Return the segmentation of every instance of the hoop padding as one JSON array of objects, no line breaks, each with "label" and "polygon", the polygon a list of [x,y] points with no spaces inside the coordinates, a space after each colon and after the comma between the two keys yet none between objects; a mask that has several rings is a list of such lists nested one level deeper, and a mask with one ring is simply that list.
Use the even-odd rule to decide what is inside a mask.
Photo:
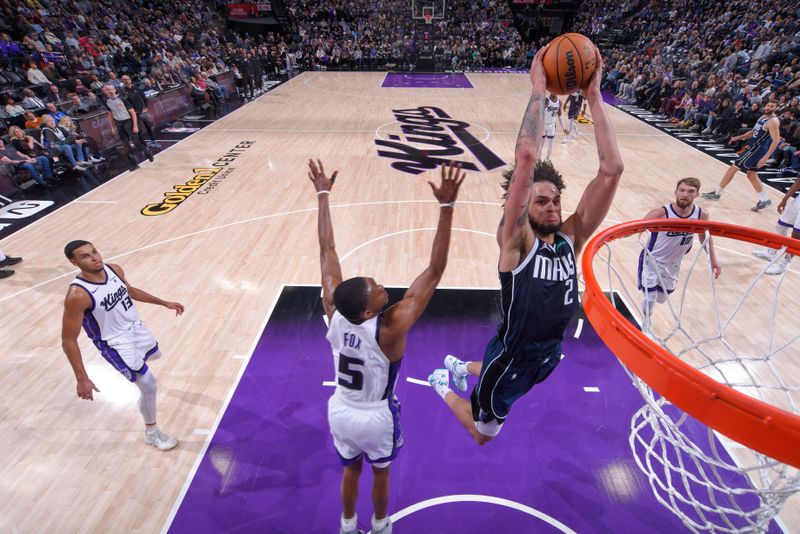
[{"label": "hoop padding", "polygon": [[763,231],[715,221],[662,219],[648,219],[623,223],[609,228],[599,233],[587,243],[583,252],[582,267],[585,284],[583,307],[586,315],[602,340],[628,368],[654,390],[691,416],[739,443],[786,464],[800,469],[800,417],[751,397],[717,381],[682,361],[647,337],[619,313],[600,287],[592,267],[597,252],[609,242],[647,230],[703,233],[707,231],[713,236],[730,238],[776,249],[784,247],[789,254],[800,256],[800,241]]}]

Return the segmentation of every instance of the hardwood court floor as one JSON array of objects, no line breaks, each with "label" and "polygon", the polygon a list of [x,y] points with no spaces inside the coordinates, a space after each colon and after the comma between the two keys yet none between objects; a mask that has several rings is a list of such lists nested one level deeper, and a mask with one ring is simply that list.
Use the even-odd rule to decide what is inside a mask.
[{"label": "hardwood court floor", "polygon": [[[337,245],[345,276],[368,274],[387,286],[407,286],[427,263],[438,211],[426,182],[433,174],[412,175],[392,168],[393,159],[378,157],[375,140],[402,134],[392,111],[435,105],[467,128],[491,152],[511,164],[516,136],[529,93],[529,77],[518,74],[469,74],[474,89],[381,88],[381,73],[305,73],[159,154],[155,162],[121,176],[0,242],[4,252],[25,258],[15,276],[0,283],[0,380],[4,397],[0,421],[0,532],[157,532],[165,522],[233,387],[283,284],[316,284],[319,278],[316,233],[316,198],[305,174],[308,157],[321,158],[328,170],[341,170],[331,200]],[[142,445],[141,416],[135,406],[138,391],[103,362],[85,335],[79,340],[89,374],[101,390],[92,403],[76,399],[74,378],[59,343],[63,296],[75,272],[60,252],[71,239],[92,240],[107,261],[121,263],[131,283],[158,296],[186,304],[186,313],[177,319],[166,309],[141,304],[138,311],[157,337],[165,357],[151,366],[159,382],[159,426],[182,441],[177,449],[164,455]],[[609,107],[626,169],[606,224],[639,218],[652,208],[671,200],[677,178],[699,176],[707,189],[717,184],[726,166],[623,113]],[[468,173],[456,211],[449,263],[441,286],[498,288],[494,234],[500,215],[500,169]],[[598,166],[591,127],[581,126],[584,135],[564,146],[557,139],[551,159],[566,176],[565,211],[573,208]],[[712,218],[772,230],[776,212],[751,213],[755,197],[743,176],[738,176],[721,202],[711,205]],[[176,186],[185,193],[206,179],[207,183],[168,212],[150,217],[140,213],[148,205],[159,205]],[[783,290],[790,302],[798,302],[797,273],[792,272]],[[800,525],[796,499],[784,516],[786,525]],[[720,253],[722,264],[741,258],[748,247]],[[218,175],[207,173],[213,162],[228,163]],[[725,287],[741,286],[733,268]],[[754,333],[767,329],[756,317],[750,325]],[[454,157],[477,163],[471,151]],[[776,205],[781,195],[767,191]]]}]

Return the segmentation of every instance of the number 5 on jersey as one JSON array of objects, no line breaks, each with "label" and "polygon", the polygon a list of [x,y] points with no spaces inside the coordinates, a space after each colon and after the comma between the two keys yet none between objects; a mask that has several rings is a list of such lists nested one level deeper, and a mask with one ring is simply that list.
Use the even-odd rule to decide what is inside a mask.
[{"label": "number 5 on jersey", "polygon": [[338,384],[348,389],[355,390],[362,390],[364,381],[364,377],[362,372],[354,367],[363,367],[365,362],[362,359],[350,357],[340,353],[339,355],[338,376]]}]

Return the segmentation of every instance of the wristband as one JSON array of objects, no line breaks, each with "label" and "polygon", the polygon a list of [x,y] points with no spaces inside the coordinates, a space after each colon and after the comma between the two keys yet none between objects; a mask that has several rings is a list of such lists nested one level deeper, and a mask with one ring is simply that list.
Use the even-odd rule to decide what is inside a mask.
[{"label": "wristband", "polygon": [[440,203],[440,207],[445,207],[454,208],[454,206],[455,202],[450,202],[448,203]]},{"label": "wristband", "polygon": [[330,194],[330,190],[321,190],[317,192],[317,196],[320,196],[324,194]]}]

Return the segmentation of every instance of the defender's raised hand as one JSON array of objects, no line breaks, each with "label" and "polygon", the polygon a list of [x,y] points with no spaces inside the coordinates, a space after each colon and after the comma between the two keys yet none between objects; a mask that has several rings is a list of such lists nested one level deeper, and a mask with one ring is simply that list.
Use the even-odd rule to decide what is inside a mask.
[{"label": "defender's raised hand", "polygon": [[327,177],[322,163],[318,158],[316,163],[311,159],[309,159],[308,164],[310,169],[308,175],[317,192],[324,191],[330,192],[336,179],[339,170],[335,170],[330,178]]},{"label": "defender's raised hand", "polygon": [[450,204],[454,203],[457,197],[458,191],[466,175],[461,169],[461,164],[451,161],[450,166],[441,165],[441,184],[438,188],[433,182],[428,181],[435,197],[442,204]]}]

